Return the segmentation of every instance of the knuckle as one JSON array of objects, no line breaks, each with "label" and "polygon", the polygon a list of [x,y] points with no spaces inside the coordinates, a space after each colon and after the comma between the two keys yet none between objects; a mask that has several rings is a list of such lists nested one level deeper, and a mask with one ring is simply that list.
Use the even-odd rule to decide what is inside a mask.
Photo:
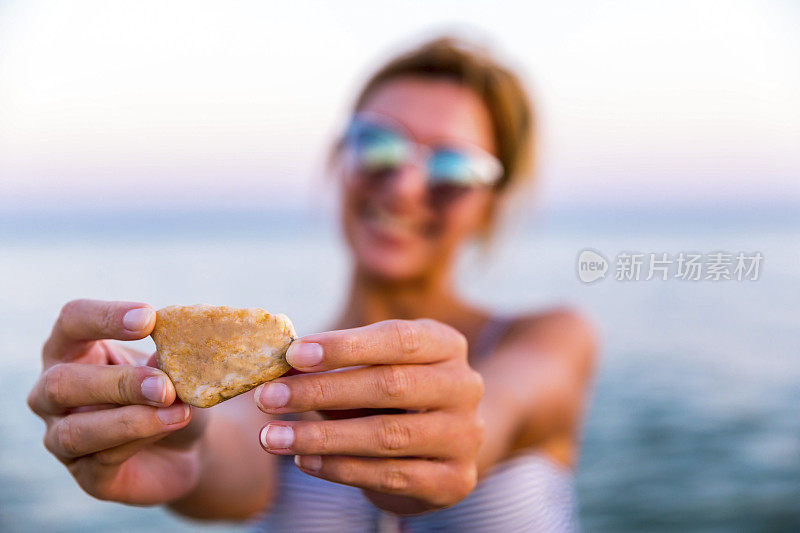
[{"label": "knuckle", "polygon": [[468,343],[467,339],[464,334],[454,328],[448,326],[454,347],[454,351],[455,355],[466,360],[468,353]]},{"label": "knuckle", "polygon": [[381,473],[379,481],[379,492],[390,493],[407,491],[410,486],[411,482],[409,474],[399,466],[389,466]]},{"label": "knuckle", "polygon": [[475,370],[470,368],[467,373],[465,379],[467,388],[470,393],[470,399],[472,399],[475,404],[479,403],[484,394],[485,388],[483,377],[480,373]]},{"label": "knuckle", "polygon": [[477,484],[477,469],[474,464],[457,465],[452,469],[448,486],[448,490],[442,491],[437,485],[430,500],[431,504],[437,507],[449,507],[459,502],[469,495]]},{"label": "knuckle", "polygon": [[475,488],[477,484],[478,480],[478,474],[476,465],[473,464],[466,470],[464,480],[465,496]]},{"label": "knuckle", "polygon": [[117,315],[111,302],[105,302],[101,305],[97,326],[101,332],[111,332],[120,329],[118,322]]},{"label": "knuckle", "polygon": [[63,390],[62,386],[64,378],[64,367],[59,364],[53,366],[42,375],[44,396],[47,401],[52,404],[58,404],[62,403],[63,397]]},{"label": "knuckle", "polygon": [[473,464],[469,464],[459,469],[459,472],[456,487],[456,492],[459,500],[460,500],[467,496],[475,487],[477,483],[477,467]]},{"label": "knuckle", "polygon": [[398,346],[403,353],[408,355],[412,355],[418,351],[421,345],[420,333],[418,324],[422,323],[422,320],[418,321],[404,320],[393,320],[394,333],[396,337]]},{"label": "knuckle", "polygon": [[[40,352],[43,362],[48,358],[48,354],[53,351],[54,341],[54,335],[51,331],[51,333],[42,345]],[[53,330],[58,329],[58,319],[53,326]]]},{"label": "knuckle", "polygon": [[113,392],[111,393],[115,403],[120,404],[127,403],[127,401],[131,395],[130,391],[133,390],[132,382],[136,379],[133,374],[120,366],[120,370],[113,380]]},{"label": "knuckle", "polygon": [[29,408],[32,411],[36,412],[35,405],[37,395],[36,394],[36,388],[34,387],[35,388],[31,390],[26,398],[26,404]]},{"label": "knuckle", "polygon": [[47,450],[52,454],[56,455],[56,450],[53,444],[53,440],[51,437],[51,433],[53,430],[49,427],[42,440],[44,446],[46,450]]},{"label": "knuckle", "polygon": [[413,374],[406,366],[392,365],[381,367],[379,390],[386,396],[396,399],[404,398],[410,391],[413,387]]},{"label": "knuckle", "polygon": [[339,461],[335,459],[331,461],[326,460],[328,467],[331,471],[331,474],[340,482],[346,484],[353,484],[359,482],[363,476],[358,466],[355,462],[349,460]]},{"label": "knuckle", "polygon": [[323,376],[320,376],[311,380],[311,388],[310,392],[311,400],[315,406],[327,406],[330,396],[329,386]]},{"label": "knuckle", "polygon": [[431,319],[421,319],[417,321],[424,324],[431,329],[437,330],[451,348],[453,356],[466,360],[468,352],[468,341],[464,334],[455,328],[447,324]]},{"label": "knuckle", "polygon": [[319,423],[314,425],[315,431],[314,440],[313,440],[315,449],[317,449],[319,453],[324,454],[330,451],[332,446],[334,445],[335,437],[331,428],[331,425],[327,423]]},{"label": "knuckle", "polygon": [[383,451],[396,451],[405,449],[410,445],[412,436],[409,428],[397,420],[392,418],[382,418],[377,433],[378,444]]},{"label": "knuckle", "polygon": [[66,319],[76,312],[79,307],[83,304],[84,300],[80,299],[75,299],[65,303],[62,307],[59,314],[57,322],[63,323]]},{"label": "knuckle", "polygon": [[47,372],[43,373],[37,382],[30,391],[26,399],[26,403],[30,410],[36,414],[41,416],[41,401],[43,396],[46,400],[48,395],[46,381]]},{"label": "knuckle", "polygon": [[[132,440],[148,436],[150,433],[146,430],[151,428],[151,424],[144,420],[143,417],[135,414],[129,414],[131,415],[118,417],[116,421],[118,428],[119,435],[126,440]],[[155,411],[155,408],[143,408],[149,411]],[[155,423],[158,423],[157,418]]]},{"label": "knuckle", "polygon": [[459,501],[455,495],[450,491],[446,492],[434,491],[430,497],[426,499],[427,503],[431,506],[438,509],[449,507],[453,505]]},{"label": "knuckle", "polygon": [[74,425],[69,417],[65,417],[58,422],[55,427],[55,437],[57,445],[62,451],[71,456],[76,456],[80,454],[79,443],[80,438]]},{"label": "knuckle", "polygon": [[87,301],[86,299],[74,299],[64,304],[61,309],[55,323],[56,327],[57,328],[63,331],[69,331],[73,328],[69,327],[76,322],[74,322],[77,316],[80,315],[82,309]]},{"label": "knuckle", "polygon": [[484,439],[485,424],[481,417],[475,416],[468,421],[464,428],[461,438],[463,444],[459,450],[459,456],[470,458],[474,458],[479,451]]},{"label": "knuckle", "polygon": [[476,412],[471,413],[467,413],[459,419],[448,424],[451,429],[447,434],[452,443],[449,447],[449,457],[454,459],[458,458],[463,459],[473,459],[477,454],[483,442],[485,427],[484,419]]}]

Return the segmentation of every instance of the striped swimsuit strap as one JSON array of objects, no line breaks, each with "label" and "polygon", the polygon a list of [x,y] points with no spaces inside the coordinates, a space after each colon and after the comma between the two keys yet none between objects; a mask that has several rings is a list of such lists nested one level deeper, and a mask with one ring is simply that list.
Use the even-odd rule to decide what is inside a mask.
[{"label": "striped swimsuit strap", "polygon": [[267,533],[358,533],[365,532],[388,533],[422,533],[445,532],[464,533],[507,532],[544,532],[551,533],[572,532],[577,530],[574,484],[571,472],[538,453],[529,453],[502,462],[482,477],[474,490],[463,500],[452,507],[415,516],[399,517],[379,510],[355,487],[336,484],[307,475],[297,469],[291,457],[279,457],[279,485],[275,502],[254,526],[256,531]]},{"label": "striped swimsuit strap", "polygon": [[513,318],[500,315],[494,315],[489,317],[479,333],[469,347],[470,358],[471,362],[475,362],[490,355],[500,343],[510,328],[513,322]]}]

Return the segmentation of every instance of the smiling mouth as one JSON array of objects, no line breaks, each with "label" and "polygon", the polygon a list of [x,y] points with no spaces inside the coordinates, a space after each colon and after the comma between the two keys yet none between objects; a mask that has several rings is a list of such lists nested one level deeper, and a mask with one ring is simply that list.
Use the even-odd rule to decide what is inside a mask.
[{"label": "smiling mouth", "polygon": [[388,210],[372,205],[364,205],[359,211],[359,218],[366,223],[369,228],[385,236],[396,239],[404,239],[426,235],[426,225],[420,222],[418,218],[412,218],[408,216],[392,214]]}]

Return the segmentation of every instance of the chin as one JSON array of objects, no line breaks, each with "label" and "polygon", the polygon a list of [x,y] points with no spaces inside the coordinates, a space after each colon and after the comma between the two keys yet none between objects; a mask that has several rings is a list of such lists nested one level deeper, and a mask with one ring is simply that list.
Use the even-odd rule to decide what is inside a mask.
[{"label": "chin", "polygon": [[356,261],[359,268],[364,272],[373,278],[389,282],[400,282],[418,277],[424,269],[414,265],[418,263],[404,254],[395,254],[373,249],[363,250],[355,250]]}]

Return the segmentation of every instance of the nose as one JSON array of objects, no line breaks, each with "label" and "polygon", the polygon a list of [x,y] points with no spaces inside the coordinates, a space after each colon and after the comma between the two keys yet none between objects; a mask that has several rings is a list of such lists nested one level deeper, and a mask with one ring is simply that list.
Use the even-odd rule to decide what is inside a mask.
[{"label": "nose", "polygon": [[422,167],[417,163],[409,163],[396,171],[392,177],[385,182],[381,192],[384,199],[389,205],[398,208],[408,205],[414,205],[425,201],[427,193],[426,175]]}]

